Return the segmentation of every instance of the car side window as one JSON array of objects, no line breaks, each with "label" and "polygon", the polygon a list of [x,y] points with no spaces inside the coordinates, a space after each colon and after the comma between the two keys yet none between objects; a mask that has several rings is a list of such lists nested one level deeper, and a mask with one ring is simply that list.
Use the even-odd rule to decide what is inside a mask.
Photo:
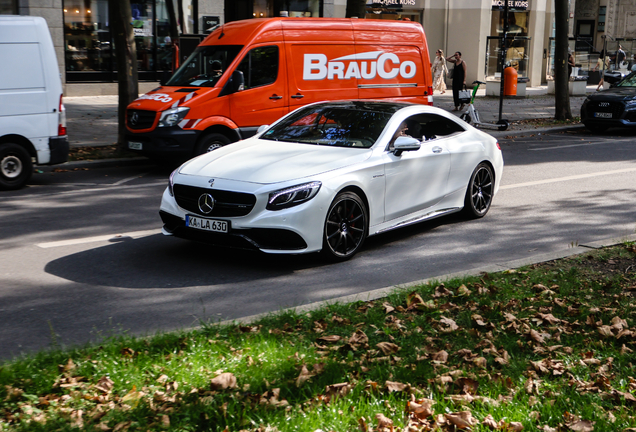
[{"label": "car side window", "polygon": [[237,69],[243,72],[246,90],[252,88],[268,85],[274,83],[277,79],[279,63],[279,53],[278,46],[265,46],[255,48],[249,51],[239,65]]},{"label": "car side window", "polygon": [[409,126],[405,134],[423,141],[450,135],[459,132],[463,132],[465,129],[459,124],[451,119],[435,114],[418,114],[408,118],[405,123]]}]

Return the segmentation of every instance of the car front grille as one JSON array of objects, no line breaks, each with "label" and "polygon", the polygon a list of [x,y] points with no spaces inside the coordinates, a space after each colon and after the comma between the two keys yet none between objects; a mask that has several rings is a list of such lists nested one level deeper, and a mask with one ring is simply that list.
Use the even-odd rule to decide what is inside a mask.
[{"label": "car front grille", "polygon": [[152,127],[156,118],[157,112],[152,111],[140,110],[129,109],[126,113],[126,121],[127,125],[130,129],[137,130],[148,129]]},{"label": "car front grille", "polygon": [[[251,194],[238,192],[209,189],[176,184],[174,186],[174,193],[177,204],[186,211],[206,217],[235,217],[244,216],[250,213],[256,202],[256,197]],[[198,205],[199,197],[204,194],[209,194],[214,198],[215,202],[214,206],[211,212],[207,214],[202,213]]]},{"label": "car front grille", "polygon": [[624,109],[624,105],[622,103],[618,102],[590,101],[587,107],[588,113],[593,116],[594,111],[595,112],[612,113],[612,118],[616,119],[620,117],[623,113]]}]

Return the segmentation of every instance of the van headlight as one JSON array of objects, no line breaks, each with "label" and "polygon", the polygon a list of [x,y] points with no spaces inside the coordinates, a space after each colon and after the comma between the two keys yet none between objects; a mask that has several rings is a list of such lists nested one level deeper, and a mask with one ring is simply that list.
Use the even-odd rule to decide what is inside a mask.
[{"label": "van headlight", "polygon": [[294,186],[276,191],[270,193],[266,207],[269,210],[279,210],[295,206],[305,202],[313,198],[318,192],[321,186],[321,182],[317,181]]},{"label": "van headlight", "polygon": [[177,125],[187,114],[190,108],[188,107],[177,107],[162,112],[159,122],[158,127],[172,127]]}]

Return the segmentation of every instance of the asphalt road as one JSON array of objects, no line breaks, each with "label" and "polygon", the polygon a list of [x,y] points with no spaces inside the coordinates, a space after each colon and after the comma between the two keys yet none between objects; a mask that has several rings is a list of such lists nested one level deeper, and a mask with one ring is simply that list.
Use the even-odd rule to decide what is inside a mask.
[{"label": "asphalt road", "polygon": [[636,159],[634,133],[610,130],[611,136],[596,136],[580,131],[520,138],[513,135],[500,140],[506,163],[502,185],[489,214],[483,220],[465,221],[458,216],[450,216],[369,238],[364,248],[351,262],[327,265],[317,256],[270,256],[249,252],[220,250],[159,234],[158,206],[170,170],[148,165],[43,173],[35,175],[29,188],[0,195],[3,204],[0,208],[0,360],[48,347],[80,344],[127,332],[140,335],[196,325],[205,320],[231,319],[342,296],[560,250],[598,240],[633,234],[636,228]]}]

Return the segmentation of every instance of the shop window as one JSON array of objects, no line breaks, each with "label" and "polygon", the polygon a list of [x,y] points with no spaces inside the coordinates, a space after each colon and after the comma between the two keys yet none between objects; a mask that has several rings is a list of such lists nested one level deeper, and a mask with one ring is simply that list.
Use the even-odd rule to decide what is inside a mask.
[{"label": "shop window", "polygon": [[90,2],[85,2],[81,0],[66,0],[63,7],[65,40],[65,59],[67,71],[111,71],[113,58],[111,35],[108,23],[108,0],[94,0]]},{"label": "shop window", "polygon": [[274,83],[277,78],[279,62],[279,54],[277,46],[267,46],[252,49],[242,60],[237,69],[243,72],[245,83],[245,89],[263,86]]},{"label": "shop window", "polygon": [[19,13],[18,4],[18,0],[0,0],[0,15],[3,14],[10,15]]}]

